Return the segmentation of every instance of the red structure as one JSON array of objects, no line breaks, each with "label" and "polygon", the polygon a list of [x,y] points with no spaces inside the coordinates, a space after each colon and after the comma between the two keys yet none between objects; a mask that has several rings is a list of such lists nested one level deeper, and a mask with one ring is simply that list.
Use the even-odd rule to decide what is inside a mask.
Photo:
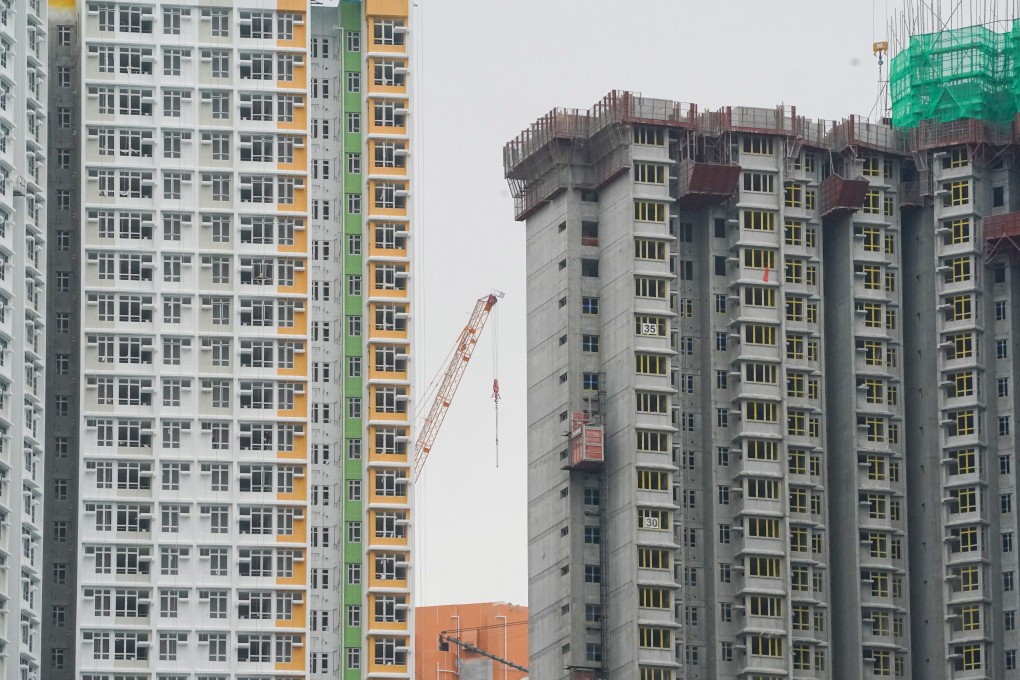
[{"label": "red structure", "polygon": [[734,195],[742,168],[736,164],[722,164],[700,163],[689,158],[681,161],[679,167],[677,198],[682,207],[699,207],[721,203]]},{"label": "red structure", "polygon": [[498,291],[478,299],[470,318],[457,340],[453,356],[450,361],[429,412],[422,424],[420,433],[416,441],[416,453],[414,463],[415,480],[419,476],[434,443],[450,405],[460,383],[491,310],[503,293]]},{"label": "red structure", "polygon": [[577,468],[598,468],[604,461],[604,431],[601,425],[594,424],[590,413],[583,411],[571,412],[571,433],[570,440],[571,466]]},{"label": "red structure", "polygon": [[991,260],[995,255],[1009,253],[1016,260],[1020,260],[1020,212],[1013,212],[989,217],[984,219],[985,254],[986,262]]},{"label": "red structure", "polygon": [[852,214],[863,207],[869,187],[868,181],[862,178],[850,180],[832,173],[821,182],[819,203],[820,213],[823,218]]}]

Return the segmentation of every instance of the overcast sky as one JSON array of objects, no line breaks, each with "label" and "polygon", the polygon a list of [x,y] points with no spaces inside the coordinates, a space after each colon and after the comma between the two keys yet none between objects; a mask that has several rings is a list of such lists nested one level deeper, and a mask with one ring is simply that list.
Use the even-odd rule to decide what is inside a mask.
[{"label": "overcast sky", "polygon": [[[414,11],[417,63],[412,65],[419,95],[415,110],[421,127],[414,145],[423,164],[416,179],[418,268],[416,279],[419,396],[442,365],[476,300],[494,287],[506,293],[485,330],[418,485],[416,517],[418,605],[494,601],[527,604],[525,305],[524,225],[514,221],[512,201],[502,172],[502,146],[552,107],[589,107],[612,89],[632,90],[648,96],[698,103],[703,109],[732,105],[772,107],[785,102],[811,118],[835,119],[871,112],[877,96],[878,65],[870,50],[874,39],[884,39],[885,11],[901,6],[899,0],[704,0],[510,0],[419,0]],[[495,468],[495,423],[491,392],[494,338],[498,339],[501,390],[499,468]]]}]

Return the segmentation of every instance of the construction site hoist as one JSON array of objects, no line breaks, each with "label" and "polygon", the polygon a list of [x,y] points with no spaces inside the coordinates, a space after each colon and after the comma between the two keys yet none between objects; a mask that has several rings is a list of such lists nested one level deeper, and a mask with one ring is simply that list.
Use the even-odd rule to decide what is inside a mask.
[{"label": "construction site hoist", "polygon": [[[479,337],[492,309],[498,300],[505,295],[499,291],[495,291],[478,299],[469,320],[458,338],[452,357],[447,366],[434,400],[427,415],[422,423],[415,445],[414,476],[418,479],[431,449],[478,341]],[[499,396],[498,382],[494,380],[493,389],[493,397],[498,407]]]}]

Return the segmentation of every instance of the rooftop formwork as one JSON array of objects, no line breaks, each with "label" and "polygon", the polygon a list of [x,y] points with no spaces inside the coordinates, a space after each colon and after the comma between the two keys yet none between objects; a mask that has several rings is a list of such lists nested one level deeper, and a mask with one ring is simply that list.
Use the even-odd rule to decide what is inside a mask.
[{"label": "rooftop formwork", "polygon": [[[732,136],[747,133],[781,138],[788,163],[793,163],[804,148],[813,149],[827,158],[832,177],[822,188],[822,215],[859,209],[860,187],[847,160],[875,152],[902,157],[914,179],[904,182],[903,207],[920,207],[934,198],[930,168],[932,154],[955,147],[966,147],[974,162],[994,163],[1020,156],[1020,112],[1004,122],[974,118],[949,120],[925,119],[910,127],[895,126],[889,118],[877,123],[855,114],[839,120],[814,120],[798,115],[796,106],[781,105],[774,108],[737,107],[703,110],[693,103],[650,98],[628,91],[612,91],[590,109],[553,109],[506,144],[503,151],[504,171],[514,198],[516,219],[521,221],[566,189],[597,190],[631,169],[630,143],[636,127],[654,127],[669,137],[670,152],[678,162],[678,176],[671,181],[671,196],[684,208],[722,202],[733,194],[741,168],[732,158]],[[1008,238],[1020,245],[1020,218],[989,231],[989,238]],[[1001,248],[989,246],[989,253],[1004,252]],[[1020,246],[1008,250],[1020,254]]]}]

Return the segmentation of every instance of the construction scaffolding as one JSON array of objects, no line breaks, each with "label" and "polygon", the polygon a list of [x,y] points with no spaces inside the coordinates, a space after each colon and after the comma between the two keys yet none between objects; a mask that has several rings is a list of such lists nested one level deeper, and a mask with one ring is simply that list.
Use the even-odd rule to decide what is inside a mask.
[{"label": "construction scaffolding", "polygon": [[612,91],[588,111],[577,109],[555,109],[539,119],[504,147],[504,169],[514,198],[517,219],[524,219],[536,209],[567,188],[596,190],[630,168],[630,126],[644,124],[693,129],[698,119],[697,107],[692,104],[646,98],[624,91]]},{"label": "construction scaffolding", "polygon": [[891,64],[889,86],[892,103],[892,123],[898,127],[912,127],[925,120],[944,122],[969,118],[1000,123],[1010,122],[1020,110],[1020,25],[1017,0],[970,2],[956,0],[945,12],[937,0],[933,2],[907,2],[903,11],[893,16],[889,28],[894,54]]},{"label": "construction scaffolding", "polygon": [[821,182],[819,208],[822,217],[832,217],[841,215],[852,214],[863,207],[870,185],[867,179],[863,177],[848,179],[836,174],[831,174]]},{"label": "construction scaffolding", "polygon": [[983,225],[985,241],[985,263],[991,262],[997,255],[1006,254],[1015,262],[1020,261],[1020,212],[1012,212],[1004,214],[991,216],[984,219]]},{"label": "construction scaffolding", "polygon": [[590,109],[553,109],[504,146],[504,171],[515,200],[516,218],[521,221],[566,189],[597,190],[631,168],[631,141],[634,127],[645,125],[666,127],[671,158],[677,163],[677,175],[671,182],[671,195],[682,207],[695,209],[721,203],[734,194],[741,169],[732,159],[732,140],[734,134],[757,134],[784,137],[788,162],[795,162],[803,146],[832,151],[868,149],[907,155],[911,137],[904,131],[855,116],[841,121],[810,120],[797,114],[796,107],[780,105],[774,108],[724,107],[714,111],[700,111],[695,104],[648,98],[632,92],[612,91]]}]

